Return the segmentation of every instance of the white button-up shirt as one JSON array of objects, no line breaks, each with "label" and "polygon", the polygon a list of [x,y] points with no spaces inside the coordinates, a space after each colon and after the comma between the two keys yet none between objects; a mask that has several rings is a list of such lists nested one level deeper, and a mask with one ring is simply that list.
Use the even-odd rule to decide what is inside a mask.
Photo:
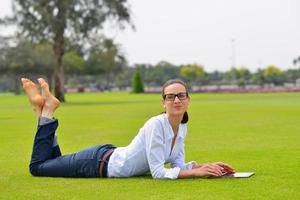
[{"label": "white button-up shirt", "polygon": [[[184,141],[187,130],[186,124],[180,124],[179,127],[177,137],[173,148],[171,152],[172,141],[174,134],[170,124],[165,113],[151,118],[147,121],[136,136],[128,146],[116,148],[110,158],[108,165],[108,177],[128,177],[142,175],[150,171],[154,179],[176,179],[178,176],[181,169],[191,169],[194,163],[194,161],[188,163],[184,163]],[[171,168],[169,169],[165,168],[165,163],[171,163]]]}]

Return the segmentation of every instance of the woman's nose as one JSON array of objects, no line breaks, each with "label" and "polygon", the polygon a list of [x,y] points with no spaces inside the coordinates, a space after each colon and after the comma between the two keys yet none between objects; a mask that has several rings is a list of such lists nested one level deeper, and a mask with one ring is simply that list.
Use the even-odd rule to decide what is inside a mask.
[{"label": "woman's nose", "polygon": [[181,102],[179,98],[177,97],[179,96],[175,96],[174,102]]}]

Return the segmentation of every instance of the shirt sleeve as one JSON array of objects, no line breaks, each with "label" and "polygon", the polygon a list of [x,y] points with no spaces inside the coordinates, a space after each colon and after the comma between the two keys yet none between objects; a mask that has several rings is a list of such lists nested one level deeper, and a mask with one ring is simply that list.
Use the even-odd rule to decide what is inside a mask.
[{"label": "shirt sleeve", "polygon": [[181,147],[177,156],[174,160],[171,160],[171,167],[178,167],[183,170],[192,169],[193,165],[197,164],[196,163],[195,161],[191,161],[187,163],[185,163],[185,156],[184,143]]},{"label": "shirt sleeve", "polygon": [[164,167],[165,161],[164,157],[165,147],[163,135],[163,129],[161,125],[157,122],[152,124],[146,128],[145,138],[146,152],[147,159],[152,177],[156,179],[177,179],[178,175],[179,175],[180,169],[179,167],[174,167],[170,169],[168,169]]}]

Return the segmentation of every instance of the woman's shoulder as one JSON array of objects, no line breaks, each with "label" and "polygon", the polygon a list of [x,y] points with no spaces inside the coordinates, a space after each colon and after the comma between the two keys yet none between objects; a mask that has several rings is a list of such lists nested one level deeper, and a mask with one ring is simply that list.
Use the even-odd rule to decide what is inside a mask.
[{"label": "woman's shoulder", "polygon": [[163,127],[163,125],[165,122],[166,118],[165,113],[161,113],[163,114],[157,115],[152,117],[148,120],[147,121],[144,126],[145,127]]},{"label": "woman's shoulder", "polygon": [[160,124],[166,123],[167,118],[165,113],[161,113],[161,114],[154,116],[148,120],[155,123],[162,123]]}]

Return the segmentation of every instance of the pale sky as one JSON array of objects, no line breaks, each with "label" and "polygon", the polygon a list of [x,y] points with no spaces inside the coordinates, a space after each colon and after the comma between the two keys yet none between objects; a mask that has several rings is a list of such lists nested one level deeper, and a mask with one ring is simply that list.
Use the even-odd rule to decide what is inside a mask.
[{"label": "pale sky", "polygon": [[[136,31],[129,29],[122,31],[113,31],[109,34],[114,36],[118,43],[122,45],[130,64],[139,63],[146,63],[155,64],[160,61],[168,61],[177,65],[181,64],[194,63],[202,64],[205,70],[210,72],[216,69],[222,71],[230,69],[233,63],[236,67],[244,66],[254,72],[258,67],[263,68],[267,65],[273,64],[283,69],[294,68],[292,60],[300,55],[300,0],[294,0],[177,0],[129,0],[133,15],[133,21],[136,27]],[[0,16],[11,13],[10,0],[1,0]],[[1,29],[1,34],[6,30]]]}]

